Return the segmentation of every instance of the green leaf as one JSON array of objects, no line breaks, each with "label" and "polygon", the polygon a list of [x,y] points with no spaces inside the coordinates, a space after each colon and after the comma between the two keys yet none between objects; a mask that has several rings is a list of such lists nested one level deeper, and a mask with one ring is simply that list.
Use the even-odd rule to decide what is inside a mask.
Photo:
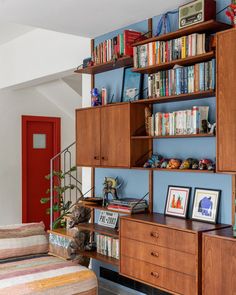
[{"label": "green leaf", "polygon": [[46,197],[45,198],[41,198],[40,201],[41,204],[45,204],[49,202],[50,200],[50,198]]}]

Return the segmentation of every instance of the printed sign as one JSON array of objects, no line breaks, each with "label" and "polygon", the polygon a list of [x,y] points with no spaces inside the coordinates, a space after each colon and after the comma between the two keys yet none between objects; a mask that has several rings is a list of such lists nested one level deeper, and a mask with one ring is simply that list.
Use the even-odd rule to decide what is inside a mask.
[{"label": "printed sign", "polygon": [[118,213],[106,211],[100,211],[100,213],[98,223],[99,225],[106,226],[111,228],[115,228],[116,227],[119,215]]}]

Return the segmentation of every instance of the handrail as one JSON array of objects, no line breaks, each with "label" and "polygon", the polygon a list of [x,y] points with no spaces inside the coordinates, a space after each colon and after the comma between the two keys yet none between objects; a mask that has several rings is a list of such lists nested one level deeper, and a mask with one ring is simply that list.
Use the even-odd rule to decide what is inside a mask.
[{"label": "handrail", "polygon": [[[57,154],[52,158],[50,160],[50,229],[54,228],[53,227],[53,213],[54,215],[53,208],[53,178],[54,164],[54,160],[55,160],[61,156],[63,154],[68,153],[70,158],[70,169],[71,167],[71,153],[69,150],[71,147],[75,145],[76,141],[75,141],[72,143]],[[66,158],[64,155],[64,169],[66,165],[65,163],[66,159]],[[76,182],[78,181],[80,183],[77,179],[77,178],[73,177]],[[70,198],[71,196],[71,191],[70,193]],[[72,175],[69,176],[72,177]],[[75,176],[77,177],[77,175]]]}]

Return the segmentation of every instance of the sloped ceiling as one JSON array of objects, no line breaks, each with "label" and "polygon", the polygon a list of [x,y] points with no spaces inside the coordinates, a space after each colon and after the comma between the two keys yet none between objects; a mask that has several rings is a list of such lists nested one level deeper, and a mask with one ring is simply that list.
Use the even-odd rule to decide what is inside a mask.
[{"label": "sloped ceiling", "polygon": [[175,9],[180,5],[190,1],[182,0],[97,0],[0,0],[0,17],[1,21],[5,21],[62,32],[87,37],[95,37],[102,34],[162,13],[168,10]]}]

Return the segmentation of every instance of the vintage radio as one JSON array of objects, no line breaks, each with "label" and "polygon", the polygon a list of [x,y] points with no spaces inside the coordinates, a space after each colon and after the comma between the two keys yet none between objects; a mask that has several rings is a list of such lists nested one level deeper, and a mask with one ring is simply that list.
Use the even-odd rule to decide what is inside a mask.
[{"label": "vintage radio", "polygon": [[194,1],[179,7],[179,29],[193,25],[199,23],[212,19],[216,19],[216,1],[214,0],[196,0]]}]

